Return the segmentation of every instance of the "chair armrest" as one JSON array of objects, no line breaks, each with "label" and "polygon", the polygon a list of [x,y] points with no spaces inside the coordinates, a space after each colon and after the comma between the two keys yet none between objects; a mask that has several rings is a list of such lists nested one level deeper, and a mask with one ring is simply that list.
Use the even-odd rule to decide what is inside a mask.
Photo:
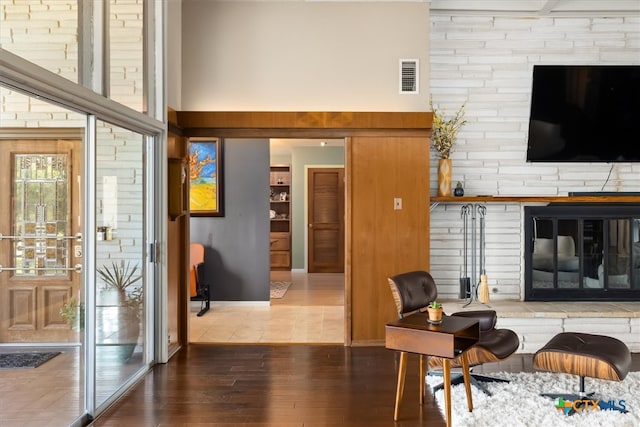
[{"label": "chair armrest", "polygon": [[488,331],[494,329],[496,325],[497,321],[497,313],[493,310],[477,310],[473,311],[466,311],[453,313],[452,316],[456,316],[470,318],[475,318],[479,320],[479,327],[481,332]]}]

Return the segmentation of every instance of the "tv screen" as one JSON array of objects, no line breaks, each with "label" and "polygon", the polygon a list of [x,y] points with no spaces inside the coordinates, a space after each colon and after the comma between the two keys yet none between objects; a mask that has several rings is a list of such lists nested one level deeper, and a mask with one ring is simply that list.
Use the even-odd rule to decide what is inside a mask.
[{"label": "tv screen", "polygon": [[635,162],[640,160],[640,66],[584,66],[534,65],[527,153],[527,162]]}]

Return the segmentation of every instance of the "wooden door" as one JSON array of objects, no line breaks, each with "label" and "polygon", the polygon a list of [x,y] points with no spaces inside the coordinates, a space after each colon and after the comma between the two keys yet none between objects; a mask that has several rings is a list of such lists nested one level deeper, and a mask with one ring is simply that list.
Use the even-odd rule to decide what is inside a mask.
[{"label": "wooden door", "polygon": [[309,168],[308,174],[308,273],[340,273],[344,271],[344,168]]},{"label": "wooden door", "polygon": [[0,139],[0,204],[2,211],[0,218],[0,266],[0,343],[24,343],[77,341],[79,332],[70,325],[60,314],[61,307],[72,298],[80,302],[81,269],[83,250],[81,232],[80,186],[81,156],[81,139]]},{"label": "wooden door", "polygon": [[[347,138],[348,195],[351,195],[347,222],[350,228],[351,244],[347,288],[348,303],[351,307],[351,330],[352,344],[365,345],[377,345],[384,343],[386,323],[398,317],[387,279],[392,275],[414,270],[429,270],[429,246],[430,242],[429,223],[429,139],[425,137],[362,137]],[[401,209],[396,206],[395,199],[401,199]]]}]

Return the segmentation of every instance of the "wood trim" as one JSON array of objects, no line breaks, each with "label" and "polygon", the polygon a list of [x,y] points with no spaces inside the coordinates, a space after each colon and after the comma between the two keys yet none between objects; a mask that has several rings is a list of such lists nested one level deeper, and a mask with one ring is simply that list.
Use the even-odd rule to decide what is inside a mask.
[{"label": "wood trim", "polygon": [[431,136],[432,112],[177,112],[178,126],[182,128],[185,136],[209,136],[247,138],[294,138],[311,137],[338,138],[356,135],[387,136],[391,133],[395,136]]},{"label": "wood trim", "polygon": [[345,139],[345,169],[344,173],[345,179],[345,230],[345,272],[344,276],[345,284],[345,291],[344,300],[345,304],[344,341],[345,346],[353,346],[352,327],[352,288],[352,252],[353,248],[352,239],[352,230],[353,212],[352,208],[353,180],[353,146],[351,136]]},{"label": "wood trim", "polygon": [[77,139],[84,140],[85,132],[85,128],[5,128],[3,127],[0,135],[0,139],[18,139],[22,140],[27,139]]},{"label": "wood trim", "polygon": [[431,130],[432,112],[426,112],[212,112],[184,111],[177,113],[178,125],[184,128],[267,129],[271,130],[278,129],[381,129],[414,129]]},{"label": "wood trim", "polygon": [[167,112],[167,120],[169,124],[177,125],[178,121],[177,111],[174,109],[170,107],[168,107]]}]

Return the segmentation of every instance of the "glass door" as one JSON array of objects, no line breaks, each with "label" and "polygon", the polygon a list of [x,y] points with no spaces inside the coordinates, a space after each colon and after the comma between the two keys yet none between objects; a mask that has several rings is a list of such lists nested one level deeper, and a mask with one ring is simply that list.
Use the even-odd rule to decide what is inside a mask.
[{"label": "glass door", "polygon": [[96,260],[95,283],[95,337],[96,407],[103,405],[139,371],[146,366],[146,312],[148,275],[146,202],[147,194],[145,185],[146,151],[144,135],[98,120],[96,128],[95,175],[95,254]]},{"label": "glass door", "polygon": [[85,150],[86,116],[49,103],[0,86],[0,99],[13,107],[33,111],[48,111],[35,126],[27,127],[24,120],[12,120],[5,113],[0,129],[0,387],[3,391],[0,401],[2,425],[68,425],[83,415],[85,408],[85,379],[84,278],[86,271],[85,243],[84,169],[83,160]]}]

